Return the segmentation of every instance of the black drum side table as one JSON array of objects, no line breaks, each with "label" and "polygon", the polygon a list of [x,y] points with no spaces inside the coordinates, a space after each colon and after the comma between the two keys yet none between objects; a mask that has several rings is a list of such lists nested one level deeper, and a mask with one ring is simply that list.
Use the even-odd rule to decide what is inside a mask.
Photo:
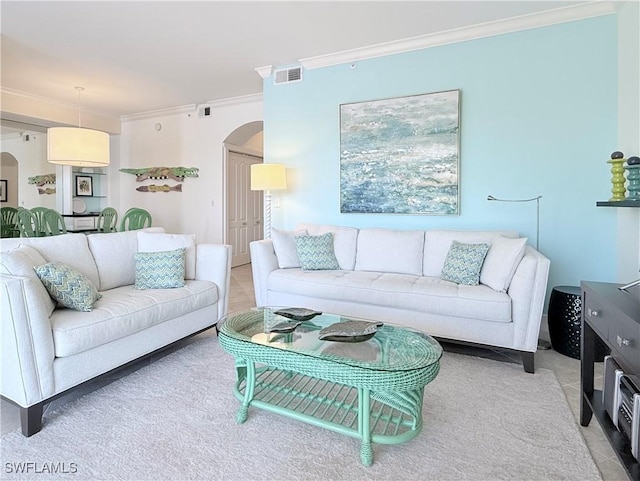
[{"label": "black drum side table", "polygon": [[[582,290],[576,286],[558,286],[553,288],[551,293],[548,312],[548,322],[550,339],[553,349],[562,354],[575,359],[580,359],[581,327],[582,303]],[[608,348],[598,339],[596,344],[595,355],[595,360],[599,362],[603,361],[605,355],[609,353]]]}]

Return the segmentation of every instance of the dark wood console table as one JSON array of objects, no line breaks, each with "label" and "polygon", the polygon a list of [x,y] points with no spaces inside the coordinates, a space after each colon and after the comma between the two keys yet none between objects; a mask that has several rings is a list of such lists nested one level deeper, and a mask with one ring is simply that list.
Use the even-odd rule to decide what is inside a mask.
[{"label": "dark wood console table", "polygon": [[594,415],[597,419],[630,479],[635,481],[640,479],[640,463],[632,456],[630,440],[615,427],[603,405],[601,390],[594,390],[594,371],[596,336],[602,340],[611,350],[611,354],[618,364],[637,386],[640,386],[640,289],[635,287],[626,292],[618,289],[621,284],[594,282],[581,282],[583,298],[581,352],[581,408],[580,421],[582,426],[587,426]]}]

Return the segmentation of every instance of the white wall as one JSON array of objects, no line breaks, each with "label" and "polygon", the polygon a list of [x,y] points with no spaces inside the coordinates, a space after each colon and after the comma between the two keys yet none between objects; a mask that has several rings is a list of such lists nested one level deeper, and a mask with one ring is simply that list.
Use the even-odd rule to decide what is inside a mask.
[{"label": "white wall", "polygon": [[[121,216],[129,207],[140,207],[148,210],[152,215],[154,225],[165,227],[168,232],[196,234],[198,242],[222,243],[224,236],[224,219],[225,177],[223,155],[223,143],[228,135],[237,128],[249,122],[262,120],[262,96],[252,96],[235,101],[211,102],[213,116],[199,119],[195,109],[177,109],[171,112],[123,120],[117,156],[110,169],[110,194],[114,205]],[[162,167],[173,167],[178,166],[199,168],[199,178],[186,178],[182,186],[182,192],[156,193],[146,193],[135,191],[138,186],[151,184],[175,186],[178,182],[170,179],[136,182],[134,175],[118,172],[118,168]],[[155,126],[160,123],[160,130]]]},{"label": "white wall", "polygon": [[[634,155],[640,157],[640,5],[637,1],[626,1],[618,13],[618,149],[628,157]],[[617,239],[618,267],[618,281],[624,283],[638,278],[638,271],[640,267],[640,208],[617,208],[618,226]]]},{"label": "white wall", "polygon": [[[56,172],[55,167],[46,161],[46,134],[37,132],[24,132],[30,136],[28,141],[18,134],[4,137],[2,141],[1,150],[14,156],[18,162],[18,192],[17,205],[27,208],[40,207],[56,208],[56,194],[38,194],[38,187],[34,184],[28,184],[28,177]],[[8,185],[9,194],[16,191],[16,185]],[[56,186],[48,183],[40,188],[53,188]]]}]

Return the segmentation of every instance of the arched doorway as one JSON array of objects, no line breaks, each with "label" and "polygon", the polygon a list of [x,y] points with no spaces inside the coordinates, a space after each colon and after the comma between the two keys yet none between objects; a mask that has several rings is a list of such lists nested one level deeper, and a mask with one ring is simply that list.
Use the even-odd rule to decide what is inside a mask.
[{"label": "arched doorway", "polygon": [[236,129],[226,138],[224,143],[226,204],[225,213],[225,243],[232,245],[232,267],[250,263],[249,246],[250,242],[263,238],[263,192],[250,191],[250,168],[252,164],[263,162],[262,134],[263,130],[263,121],[256,121],[244,125]]},{"label": "arched doorway", "polygon": [[5,207],[18,207],[18,194],[19,180],[18,170],[19,168],[17,159],[11,154],[7,152],[2,152],[0,158],[0,178],[4,181],[1,186],[2,190],[1,194],[2,202],[0,206]]}]

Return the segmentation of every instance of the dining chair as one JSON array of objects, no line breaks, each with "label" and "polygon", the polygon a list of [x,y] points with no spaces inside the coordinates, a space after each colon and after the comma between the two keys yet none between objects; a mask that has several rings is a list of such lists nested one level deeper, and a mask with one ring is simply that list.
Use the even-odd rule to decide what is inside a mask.
[{"label": "dining chair", "polygon": [[46,213],[51,209],[44,207],[35,207],[31,209],[31,213],[35,216],[36,225],[35,223],[35,235],[38,237],[47,236],[47,228],[45,218]]},{"label": "dining chair", "polygon": [[16,215],[16,222],[20,233],[20,237],[36,237],[36,233],[37,223],[35,215],[28,209],[22,207],[18,207]]},{"label": "dining chair", "polygon": [[16,224],[16,219],[17,209],[13,207],[1,207],[0,212],[1,224],[0,237],[5,238],[15,237],[19,237],[20,233],[18,228]]},{"label": "dining chair", "polygon": [[102,210],[98,216],[96,226],[98,232],[108,233],[109,232],[117,232],[117,225],[118,215],[116,209],[111,207],[107,207]]},{"label": "dining chair", "polygon": [[120,231],[141,229],[145,227],[150,227],[152,224],[152,218],[149,212],[143,209],[139,208],[130,208],[124,215],[121,221],[120,227]]},{"label": "dining chair", "polygon": [[65,222],[60,213],[53,209],[49,209],[45,214],[45,221],[46,235],[52,236],[59,235],[67,233]]}]

